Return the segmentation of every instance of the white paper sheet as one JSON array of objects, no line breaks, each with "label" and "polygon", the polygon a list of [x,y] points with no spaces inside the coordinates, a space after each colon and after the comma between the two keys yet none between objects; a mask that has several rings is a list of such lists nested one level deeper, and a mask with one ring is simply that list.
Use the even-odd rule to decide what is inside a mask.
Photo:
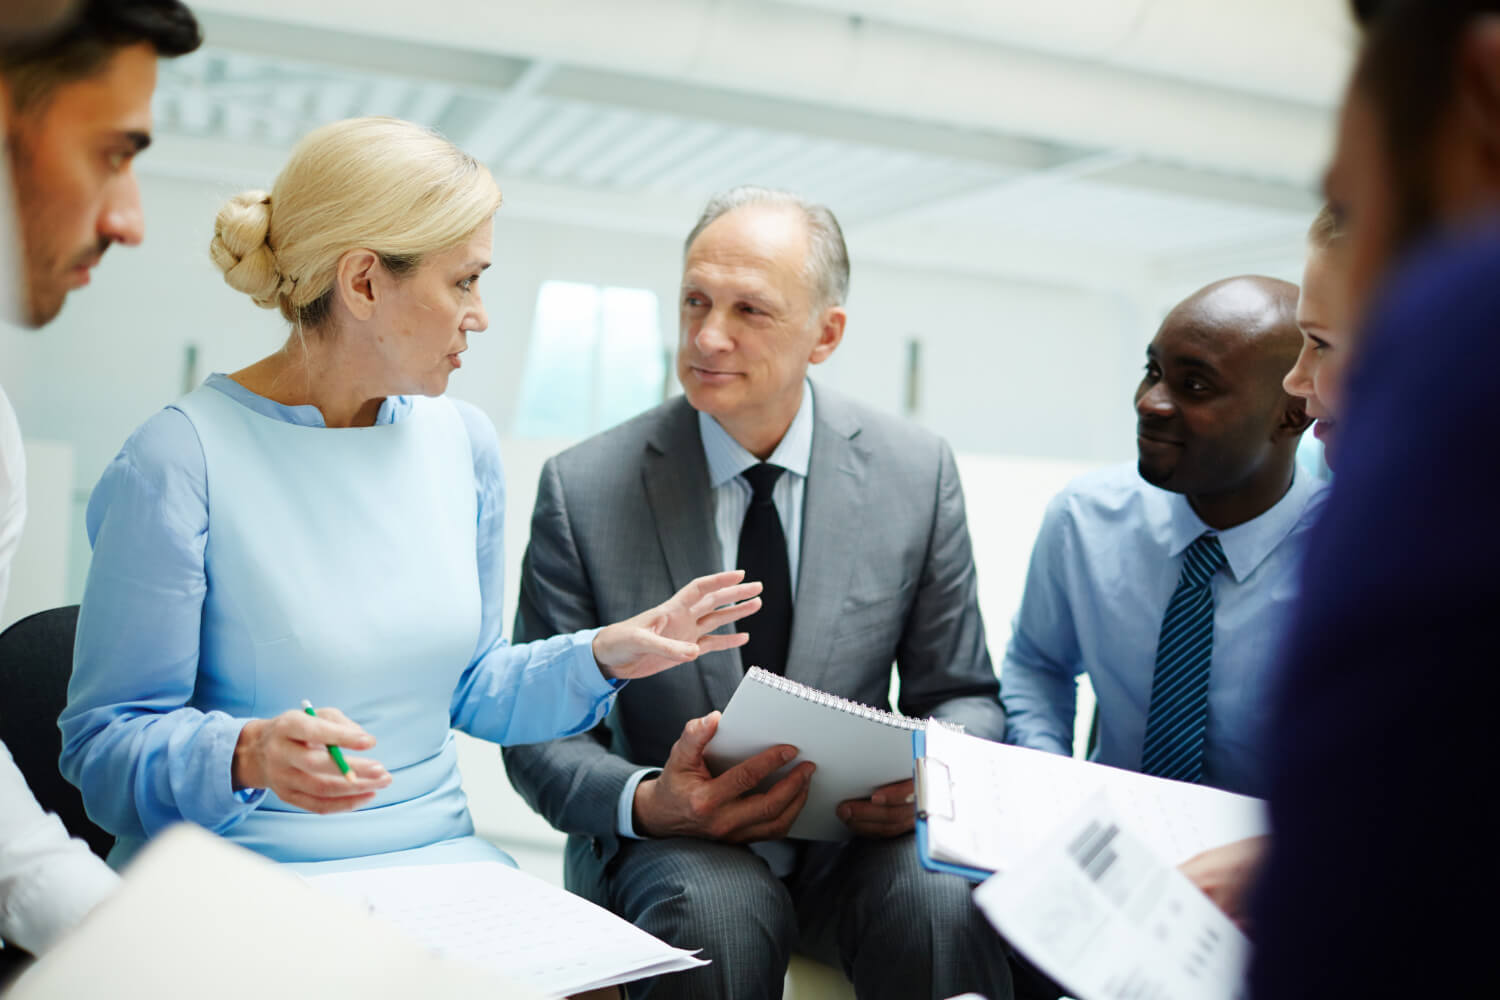
[{"label": "white paper sheet", "polygon": [[408,1000],[413,997],[438,997],[448,1000],[540,1000],[545,995],[486,969],[438,955],[345,901],[318,892],[281,866],[184,822],[158,836],[127,866],[121,887],[5,992],[7,1000],[68,1000],[104,996],[116,1000],[259,1000],[300,997],[322,1000]]},{"label": "white paper sheet", "polygon": [[438,953],[495,970],[546,995],[558,996],[708,964],[687,951],[674,948],[588,901],[523,872],[498,863],[465,863],[366,869],[307,877],[309,884],[367,907],[373,915],[392,923]]},{"label": "white paper sheet", "polygon": [[1156,855],[1132,832],[1112,794],[1100,791],[1043,839],[1040,847],[1005,873],[993,876],[974,891],[976,903],[1009,943],[1080,1000],[1241,1000],[1246,994],[1243,977],[1251,946],[1240,930],[1179,871]]},{"label": "white paper sheet", "polygon": [[929,853],[939,860],[1002,872],[1036,849],[1055,827],[1101,789],[1108,789],[1126,824],[1158,854],[1177,864],[1208,848],[1268,832],[1264,801],[1199,785],[1161,779],[1048,753],[998,744],[931,726],[925,735],[926,757],[919,807],[926,812]]}]

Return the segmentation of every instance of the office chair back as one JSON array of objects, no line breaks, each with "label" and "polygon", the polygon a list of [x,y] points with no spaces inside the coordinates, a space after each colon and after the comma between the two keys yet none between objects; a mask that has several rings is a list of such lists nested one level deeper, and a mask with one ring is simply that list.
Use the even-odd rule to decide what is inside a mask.
[{"label": "office chair back", "polygon": [[94,853],[103,858],[112,847],[114,838],[87,818],[79,791],[62,777],[58,764],[62,738],[56,722],[66,703],[79,606],[75,605],[38,612],[13,624],[0,635],[0,736],[42,807],[58,815],[70,833],[86,842]]}]

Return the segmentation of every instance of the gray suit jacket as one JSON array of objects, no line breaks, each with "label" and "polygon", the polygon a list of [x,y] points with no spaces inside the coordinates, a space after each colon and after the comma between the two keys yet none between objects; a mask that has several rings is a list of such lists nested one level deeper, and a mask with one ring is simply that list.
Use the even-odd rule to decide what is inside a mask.
[{"label": "gray suit jacket", "polygon": [[[787,672],[791,679],[873,706],[889,707],[891,664],[900,670],[900,709],[908,715],[931,715],[963,723],[972,734],[1002,739],[1004,717],[976,597],[976,581],[962,495],[952,452],[941,439],[906,422],[877,413],[824,388],[815,387],[815,422],[805,495],[799,571]],[[681,396],[551,458],[543,467],[523,569],[514,639],[521,642],[622,620],[666,599],[695,577],[719,571],[723,565],[711,515],[710,483],[695,412]],[[729,650],[630,684],[622,690],[608,720],[592,733],[503,751],[511,782],[536,811],[571,837],[567,858],[569,887],[598,899],[598,881],[617,848],[617,804],[628,777],[642,766],[662,766],[687,721],[725,706],[744,673],[738,650]]]}]

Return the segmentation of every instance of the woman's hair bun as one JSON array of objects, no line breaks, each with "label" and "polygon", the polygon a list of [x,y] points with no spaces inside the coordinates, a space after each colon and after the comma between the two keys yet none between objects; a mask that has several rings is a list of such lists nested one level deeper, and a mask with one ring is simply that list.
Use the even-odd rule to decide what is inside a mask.
[{"label": "woman's hair bun", "polygon": [[231,198],[219,210],[210,247],[210,255],[230,286],[250,296],[260,307],[271,308],[277,306],[277,297],[284,280],[279,271],[275,254],[267,241],[270,223],[271,203],[270,195],[262,191],[245,191]]}]

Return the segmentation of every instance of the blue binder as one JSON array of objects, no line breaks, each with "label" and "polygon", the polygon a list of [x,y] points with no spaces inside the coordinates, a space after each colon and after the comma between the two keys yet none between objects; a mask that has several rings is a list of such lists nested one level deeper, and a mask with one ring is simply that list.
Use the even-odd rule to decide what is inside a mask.
[{"label": "blue binder", "polygon": [[955,807],[946,768],[941,762],[927,757],[925,753],[925,732],[919,728],[913,732],[913,749],[916,805],[915,840],[920,862],[927,870],[958,875],[973,882],[981,882],[993,875],[994,871],[942,861],[932,857],[929,850],[928,827],[929,810],[936,809],[947,818],[951,818]]}]

